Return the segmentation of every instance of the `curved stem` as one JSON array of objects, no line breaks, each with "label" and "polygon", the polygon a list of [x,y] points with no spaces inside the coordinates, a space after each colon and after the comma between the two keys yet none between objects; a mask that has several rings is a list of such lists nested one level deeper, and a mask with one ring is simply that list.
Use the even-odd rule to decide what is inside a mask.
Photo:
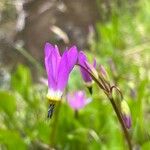
[{"label": "curved stem", "polygon": [[[132,150],[132,145],[130,139],[129,134],[122,118],[122,116],[117,106],[116,105],[116,104],[112,96],[110,96],[110,92],[111,94],[112,90],[114,87],[110,87],[110,89],[106,89],[105,86],[102,85],[96,77],[83,66],[79,64],[78,65],[84,69],[88,74],[89,72],[89,74],[92,78],[104,92],[106,94],[110,101],[116,114],[118,119],[120,123],[126,139],[129,149],[130,150]],[[122,97],[123,97],[122,92],[121,94],[120,90],[116,89],[120,92],[121,96]]]},{"label": "curved stem", "polygon": [[101,89],[105,90],[105,89],[101,83],[96,79],[94,75],[83,66],[79,64],[76,64],[85,70],[92,78],[98,85]]},{"label": "curved stem", "polygon": [[116,89],[119,93],[121,97],[121,101],[123,98],[123,97],[122,93],[119,88],[114,85],[112,86],[111,86],[110,90],[112,93],[113,89]]},{"label": "curved stem", "polygon": [[129,149],[130,150],[132,150],[132,146],[128,131],[127,132],[127,128],[126,128],[123,120],[120,112],[118,108],[115,103],[115,102],[113,98],[108,96],[109,99],[113,107],[113,109],[114,109],[120,123],[125,136]]}]

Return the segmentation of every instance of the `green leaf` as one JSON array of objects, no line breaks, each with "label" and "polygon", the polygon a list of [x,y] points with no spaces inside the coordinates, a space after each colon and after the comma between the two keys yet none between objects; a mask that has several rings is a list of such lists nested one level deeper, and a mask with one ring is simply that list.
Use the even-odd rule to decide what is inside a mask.
[{"label": "green leaf", "polygon": [[22,65],[19,65],[17,68],[16,72],[13,73],[11,81],[12,87],[12,88],[20,93],[26,98],[28,95],[29,88],[31,85],[31,74],[29,68],[26,67]]},{"label": "green leaf", "polygon": [[49,125],[44,122],[38,122],[37,127],[36,127],[38,131],[38,135],[39,139],[40,139],[46,143],[50,142],[49,141],[50,132]]},{"label": "green leaf", "polygon": [[10,116],[13,115],[13,114],[16,110],[16,99],[10,92],[6,91],[0,91],[0,111],[4,111],[6,113]]},{"label": "green leaf", "polygon": [[142,150],[146,150],[150,149],[150,141],[145,143],[144,143],[142,147]]},{"label": "green leaf", "polygon": [[6,130],[4,130],[0,129],[0,144],[1,144],[7,147],[8,150],[17,150],[15,149],[21,150],[25,150],[26,148],[26,146],[23,140],[20,136],[16,131]]}]

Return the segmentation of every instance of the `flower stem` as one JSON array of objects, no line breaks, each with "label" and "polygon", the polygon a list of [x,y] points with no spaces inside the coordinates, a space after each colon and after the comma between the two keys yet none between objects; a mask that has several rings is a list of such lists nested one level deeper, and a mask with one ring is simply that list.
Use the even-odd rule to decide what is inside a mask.
[{"label": "flower stem", "polygon": [[59,102],[60,103],[56,104],[56,110],[54,116],[53,115],[54,119],[52,125],[51,129],[52,127],[52,129],[50,137],[50,146],[53,147],[54,147],[56,143],[55,144],[56,139],[57,129],[58,120],[59,116],[60,108],[61,103]]},{"label": "flower stem", "polygon": [[[106,83],[102,81],[104,80],[99,77],[101,79],[98,79],[89,71],[83,66],[79,64],[78,65],[84,69],[87,73],[89,73],[92,78],[99,87],[101,89],[102,89],[109,99],[115,112],[120,123],[122,128],[122,130],[124,133],[129,149],[130,150],[132,150],[132,146],[129,134],[127,129],[122,118],[122,116],[112,96],[112,89],[114,88],[113,86],[111,87],[109,83],[105,82],[107,83],[109,87],[107,88],[106,84],[104,84]],[[122,94],[119,89],[117,89],[121,95],[121,97],[123,97]],[[108,89],[109,88],[111,89]]]},{"label": "flower stem", "polygon": [[126,139],[129,149],[130,150],[132,150],[132,146],[129,134],[123,120],[120,112],[117,106],[116,105],[114,100],[113,97],[109,97],[108,95],[108,97],[112,105],[115,112],[120,123],[122,127],[122,129],[124,133]]},{"label": "flower stem", "polygon": [[79,113],[77,109],[76,111],[75,109],[74,114],[75,119],[78,119],[79,115]]}]

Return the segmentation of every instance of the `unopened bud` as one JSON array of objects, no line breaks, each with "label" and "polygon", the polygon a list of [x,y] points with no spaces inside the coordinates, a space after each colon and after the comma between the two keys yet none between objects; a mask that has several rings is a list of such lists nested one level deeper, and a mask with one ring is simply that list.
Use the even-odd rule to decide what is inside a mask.
[{"label": "unopened bud", "polygon": [[96,79],[98,79],[99,78],[97,70],[95,69],[93,65],[92,65],[87,62],[85,62],[85,64],[89,71],[93,74]]},{"label": "unopened bud", "polygon": [[103,78],[107,78],[107,73],[104,67],[102,66],[104,65],[100,65],[100,74]]},{"label": "unopened bud", "polygon": [[124,123],[125,123],[126,127],[126,128],[130,128],[131,126],[131,115],[129,107],[126,101],[124,100],[122,101],[121,102],[121,111]]}]

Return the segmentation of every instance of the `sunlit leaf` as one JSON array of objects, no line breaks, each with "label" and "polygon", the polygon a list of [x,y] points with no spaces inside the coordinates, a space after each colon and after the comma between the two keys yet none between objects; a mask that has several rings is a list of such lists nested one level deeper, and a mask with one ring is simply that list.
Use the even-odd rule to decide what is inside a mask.
[{"label": "sunlit leaf", "polygon": [[24,142],[22,137],[15,131],[8,130],[4,130],[0,129],[0,144],[4,145],[8,150],[17,150],[15,149],[22,150],[26,150],[26,146]]},{"label": "sunlit leaf", "polygon": [[6,113],[11,116],[12,114],[13,116],[13,114],[16,110],[16,100],[14,96],[12,95],[13,94],[7,91],[0,91],[0,111],[4,111]]},{"label": "sunlit leaf", "polygon": [[28,94],[29,90],[29,88],[31,85],[31,74],[29,68],[26,67],[22,65],[20,65],[16,68],[18,69],[13,73],[11,81],[12,85],[12,88],[20,93],[26,98]]}]

